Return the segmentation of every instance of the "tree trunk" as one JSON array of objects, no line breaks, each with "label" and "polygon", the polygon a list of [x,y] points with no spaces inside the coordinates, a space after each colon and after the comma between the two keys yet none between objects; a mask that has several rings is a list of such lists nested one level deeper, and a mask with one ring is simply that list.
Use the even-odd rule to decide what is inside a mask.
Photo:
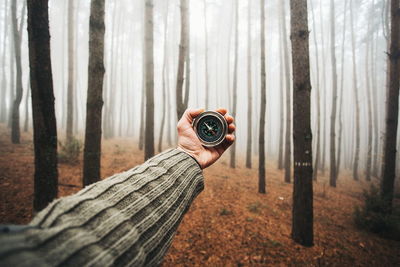
[{"label": "tree trunk", "polygon": [[166,106],[168,82],[167,67],[168,69],[168,55],[167,36],[168,24],[169,4],[169,0],[167,0],[166,12],[164,22],[164,57],[163,61],[162,78],[162,117],[160,130],[158,146],[158,151],[161,152],[162,150],[162,144],[164,129],[165,128],[166,112],[167,107]]},{"label": "tree trunk", "polygon": [[336,54],[335,45],[336,41],[335,22],[335,7],[334,0],[330,0],[330,13],[331,39],[330,37],[331,43],[331,52],[332,74],[332,105],[331,114],[330,137],[330,177],[329,182],[331,187],[336,187],[337,172],[336,167],[336,124],[337,102],[337,75]]},{"label": "tree trunk", "polygon": [[86,110],[86,121],[85,142],[83,168],[83,184],[86,185],[99,181],[101,176],[100,172],[101,162],[101,140],[102,134],[101,129],[102,125],[103,87],[103,81],[105,72],[104,63],[104,49],[105,25],[104,21],[105,13],[105,0],[92,0],[90,9],[89,48],[88,89]]},{"label": "tree trunk", "polygon": [[204,10],[204,24],[205,44],[205,106],[207,111],[209,107],[209,93],[210,95],[209,88],[209,80],[208,61],[208,37],[207,18],[207,5],[206,0],[203,0]]},{"label": "tree trunk", "polygon": [[316,26],[315,13],[314,9],[313,2],[312,0],[310,1],[312,14],[313,24],[313,33],[315,50],[316,60],[316,89],[317,121],[317,134],[316,151],[314,168],[313,177],[313,181],[317,181],[319,167],[320,165],[320,150],[321,128],[321,115],[320,92],[320,72],[318,42],[317,43]]},{"label": "tree trunk", "polygon": [[154,66],[153,43],[153,0],[146,0],[145,5],[145,44],[145,63],[146,71],[145,69],[146,77],[146,110],[145,133],[145,139],[144,156],[145,160],[146,160],[154,156],[155,151],[154,150]]},{"label": "tree trunk", "polygon": [[355,40],[355,34],[353,8],[353,4],[352,0],[350,3],[351,28],[352,50],[352,54],[353,76],[353,89],[355,96],[355,106],[356,110],[355,115],[356,119],[355,128],[356,133],[355,140],[355,150],[353,170],[353,180],[359,180],[358,173],[359,158],[360,148],[360,109],[359,105],[358,86],[357,77],[356,58],[355,45],[356,47]]},{"label": "tree trunk", "polygon": [[[237,107],[237,93],[238,81],[237,77],[238,67],[238,23],[239,18],[238,13],[239,6],[238,5],[238,0],[235,0],[235,35],[234,62],[233,83],[233,90],[232,109],[231,113],[234,118],[236,117]],[[233,143],[231,147],[230,162],[230,167],[232,168],[236,168],[236,143],[237,142]]]},{"label": "tree trunk", "polygon": [[188,40],[189,27],[188,22],[188,9],[187,0],[180,0],[181,18],[181,39],[179,47],[179,59],[177,75],[176,94],[177,115],[178,121],[182,116],[187,107],[185,104],[185,100],[183,94],[184,71],[185,67],[185,61],[187,65],[187,58]]},{"label": "tree trunk", "polygon": [[11,13],[12,19],[14,47],[14,51],[16,67],[16,93],[14,101],[12,107],[12,118],[11,137],[12,143],[16,144],[20,144],[20,116],[19,109],[22,98],[23,91],[22,84],[22,73],[21,50],[21,38],[18,27],[16,1],[12,1],[11,6],[12,11]]},{"label": "tree trunk", "polygon": [[252,66],[251,45],[251,1],[249,0],[248,3],[248,14],[247,29],[248,33],[247,40],[247,89],[248,93],[247,120],[247,138],[246,161],[246,168],[252,168],[252,129],[253,125],[252,120],[252,110],[253,106],[252,93],[252,71],[251,64]]},{"label": "tree trunk", "polygon": [[9,9],[8,0],[4,0],[4,16],[3,31],[2,54],[2,64],[3,62],[2,75],[1,91],[0,102],[1,100],[0,107],[0,122],[4,123],[5,121],[6,123],[7,116],[6,97],[7,87],[7,83],[6,68],[3,67],[6,65],[6,56],[7,44],[6,42],[8,34],[8,29],[9,29],[7,21],[8,21],[8,14]]},{"label": "tree trunk", "polygon": [[35,171],[34,178],[34,210],[39,211],[46,207],[53,199],[57,197],[58,174],[57,169],[57,132],[54,105],[54,99],[50,49],[49,19],[48,14],[48,0],[28,0],[28,25],[29,47],[30,74],[31,84],[34,137]]},{"label": "tree trunk", "polygon": [[326,99],[327,95],[326,92],[327,88],[326,83],[327,80],[326,75],[326,58],[325,41],[324,37],[323,16],[323,9],[322,4],[323,0],[321,0],[320,3],[320,14],[321,36],[322,58],[322,90],[319,92],[322,92],[321,97],[323,97],[323,101],[322,108],[321,112],[323,117],[322,138],[322,148],[320,152],[321,154],[319,159],[320,163],[317,167],[321,170],[323,175],[325,173],[326,155],[326,139],[327,133],[326,135],[327,121],[327,103]]},{"label": "tree trunk", "polygon": [[310,117],[310,98],[311,90],[309,56],[309,43],[308,39],[309,33],[307,11],[307,0],[293,0],[290,2],[291,10],[291,31],[292,53],[293,79],[293,131],[294,153],[294,181],[293,200],[292,237],[295,242],[305,246],[313,246],[313,210],[312,165],[312,137]]},{"label": "tree trunk", "polygon": [[391,5],[390,16],[391,20],[390,39],[390,50],[388,54],[389,66],[389,79],[387,95],[386,118],[384,144],[384,155],[382,169],[381,196],[386,203],[390,212],[392,207],[396,162],[396,148],[399,107],[400,69],[400,0],[391,0]]},{"label": "tree trunk", "polygon": [[343,120],[342,114],[343,110],[344,88],[344,61],[345,47],[346,25],[347,19],[346,21],[347,8],[348,0],[345,0],[344,5],[344,19],[342,31],[342,39],[341,60],[341,73],[340,90],[340,94],[339,115],[339,127],[338,148],[338,152],[336,166],[337,173],[336,174],[337,179],[340,171],[341,161],[342,142],[343,122]]},{"label": "tree trunk", "polygon": [[291,109],[291,90],[290,75],[289,48],[287,36],[286,15],[285,6],[282,0],[280,8],[282,23],[282,29],[284,57],[285,73],[286,100],[286,114],[285,149],[284,163],[285,167],[285,175],[284,179],[286,183],[291,183],[291,136],[292,132],[291,129],[292,125],[291,116],[292,118]]},{"label": "tree trunk", "polygon": [[30,84],[28,79],[26,90],[25,101],[25,113],[24,128],[24,132],[28,132],[29,126],[29,110],[31,107],[31,105],[29,105],[30,93]]},{"label": "tree trunk", "polygon": [[74,95],[75,69],[74,71],[75,64],[75,60],[74,53],[75,55],[74,42],[75,33],[74,26],[75,26],[74,21],[75,20],[74,15],[74,0],[69,0],[68,3],[68,74],[67,97],[67,116],[66,135],[66,139],[68,144],[71,140],[73,135],[74,110]]},{"label": "tree trunk", "polygon": [[258,192],[264,194],[266,193],[265,160],[265,128],[266,106],[266,82],[265,49],[265,0],[260,0],[261,24],[260,31],[261,47],[261,87],[260,85],[261,91],[260,113],[259,138],[259,177]]}]

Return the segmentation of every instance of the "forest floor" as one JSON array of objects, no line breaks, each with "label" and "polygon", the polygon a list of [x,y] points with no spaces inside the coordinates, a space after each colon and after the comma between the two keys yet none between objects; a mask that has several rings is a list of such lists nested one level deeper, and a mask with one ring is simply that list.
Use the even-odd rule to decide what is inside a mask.
[{"label": "forest floor", "polygon": [[[400,242],[384,239],[376,235],[359,230],[354,226],[353,219],[354,207],[361,204],[363,189],[369,188],[369,183],[362,181],[355,183],[347,172],[339,176],[337,188],[327,187],[327,177],[319,176],[319,181],[314,183],[314,219],[315,243],[313,247],[307,248],[296,244],[290,238],[291,220],[292,184],[283,183],[283,171],[277,170],[275,162],[267,163],[267,195],[257,194],[257,168],[249,169],[244,168],[244,161],[239,158],[236,170],[229,168],[227,154],[219,162],[204,171],[205,181],[205,189],[197,198],[185,217],[164,260],[163,266],[332,266],[400,266]],[[32,138],[30,134],[23,134],[21,145],[11,145],[9,134],[4,125],[0,125],[0,223],[13,223],[20,224],[27,223],[32,217],[33,175],[34,170]],[[130,139],[114,139],[103,142],[102,176],[106,177],[131,168],[143,162],[143,154]],[[81,185],[81,174],[82,160],[75,165],[59,164],[59,175],[60,181],[59,196],[65,196],[78,191]]]}]

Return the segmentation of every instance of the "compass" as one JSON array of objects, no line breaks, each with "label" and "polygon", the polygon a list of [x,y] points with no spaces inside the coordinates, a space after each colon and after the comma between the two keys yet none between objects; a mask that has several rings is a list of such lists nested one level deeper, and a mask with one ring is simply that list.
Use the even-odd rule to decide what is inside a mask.
[{"label": "compass", "polygon": [[197,117],[195,119],[193,123],[193,127],[195,131],[203,146],[208,147],[213,147],[221,144],[224,140],[228,132],[228,125],[226,120],[225,120],[224,116],[217,112],[211,111],[206,111],[201,114]]}]

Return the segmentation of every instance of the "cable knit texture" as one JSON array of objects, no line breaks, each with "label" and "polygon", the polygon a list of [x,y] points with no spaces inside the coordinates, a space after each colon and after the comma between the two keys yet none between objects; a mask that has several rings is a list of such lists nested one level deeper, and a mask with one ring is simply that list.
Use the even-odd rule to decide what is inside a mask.
[{"label": "cable knit texture", "polygon": [[54,201],[34,218],[30,225],[34,227],[19,232],[5,233],[0,233],[0,266],[152,266],[160,264],[171,243],[180,221],[194,199],[204,188],[202,172],[195,160],[180,150],[174,149],[162,153],[150,159],[145,163],[125,172],[113,176],[85,188],[76,194],[71,196],[58,199]]}]

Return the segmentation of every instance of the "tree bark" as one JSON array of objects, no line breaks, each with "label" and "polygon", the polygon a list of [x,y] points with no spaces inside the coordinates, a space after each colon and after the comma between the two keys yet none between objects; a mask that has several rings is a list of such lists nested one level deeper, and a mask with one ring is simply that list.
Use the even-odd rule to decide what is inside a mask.
[{"label": "tree bark", "polygon": [[355,97],[355,106],[356,110],[355,119],[356,119],[355,124],[355,130],[356,134],[355,139],[355,151],[353,169],[353,180],[359,180],[358,173],[359,158],[360,148],[360,109],[359,105],[358,86],[357,75],[356,58],[355,45],[356,47],[355,40],[354,17],[353,7],[353,3],[351,0],[350,5],[350,12],[351,20],[350,18],[351,26],[352,51],[353,78],[353,89]]},{"label": "tree bark", "polygon": [[14,101],[12,107],[12,120],[11,135],[11,139],[13,144],[20,144],[20,116],[19,109],[22,98],[23,91],[22,84],[22,73],[21,50],[21,38],[20,33],[18,28],[17,11],[16,7],[17,3],[16,1],[12,1],[11,5],[12,13],[11,11],[12,20],[14,48],[14,52],[16,67],[16,93]]},{"label": "tree bark", "polygon": [[146,77],[146,110],[145,133],[145,140],[144,155],[145,161],[153,156],[155,152],[154,145],[154,71],[153,38],[153,0],[146,0],[145,5],[146,5],[145,10],[145,63],[146,71],[145,69]]},{"label": "tree bark", "polygon": [[284,163],[285,167],[285,174],[284,179],[286,183],[291,183],[291,145],[292,123],[291,116],[292,118],[291,109],[291,94],[290,71],[289,48],[287,36],[286,15],[284,3],[282,0],[280,4],[280,8],[282,23],[282,29],[284,57],[285,75],[286,100],[286,114],[285,149]]},{"label": "tree bark", "polygon": [[396,148],[399,107],[400,69],[400,0],[391,0],[390,21],[391,19],[390,40],[390,49],[388,54],[389,66],[389,80],[387,93],[386,118],[384,144],[384,155],[382,169],[381,196],[386,203],[390,212],[392,206],[396,163]]},{"label": "tree bark", "polygon": [[181,18],[181,39],[179,47],[179,59],[177,75],[176,94],[177,115],[178,121],[182,116],[187,107],[185,99],[184,98],[188,97],[183,95],[183,88],[184,76],[185,62],[187,65],[187,60],[188,38],[189,29],[188,20],[188,9],[187,0],[180,0]]},{"label": "tree bark", "polygon": [[[238,35],[238,22],[239,18],[238,13],[239,6],[238,5],[238,0],[235,0],[235,7],[234,5],[235,11],[235,39],[234,44],[235,42],[234,55],[234,62],[233,83],[233,89],[232,110],[232,115],[235,119],[236,116],[237,110],[237,93],[238,81],[237,77],[238,67]],[[237,142],[233,143],[230,149],[231,153],[230,156],[230,167],[232,168],[236,168],[236,143]]]},{"label": "tree bark", "polygon": [[207,17],[207,5],[206,0],[203,0],[204,10],[204,24],[205,44],[205,106],[208,111],[209,107],[209,93],[210,95],[209,88],[209,79],[208,60],[208,36]]},{"label": "tree bark", "polygon": [[68,3],[68,74],[67,97],[67,118],[66,133],[66,137],[67,143],[71,142],[73,134],[74,118],[74,93],[75,71],[75,51],[74,47],[75,45],[74,41],[75,37],[74,22],[75,18],[74,17],[74,0],[69,0]]},{"label": "tree bark", "polygon": [[58,174],[57,167],[57,132],[54,105],[54,99],[50,47],[49,20],[48,13],[48,0],[28,0],[28,25],[29,47],[30,76],[31,84],[34,136],[35,171],[34,178],[34,210],[39,211],[46,207],[57,195]]},{"label": "tree bark", "polygon": [[308,25],[307,0],[290,0],[291,12],[291,31],[292,53],[293,79],[293,131],[294,153],[294,181],[293,200],[292,237],[295,242],[305,246],[313,246],[313,210],[312,165],[312,137],[310,117],[310,98],[311,90],[309,56],[309,43],[308,39],[309,35]]},{"label": "tree bark", "polygon": [[246,168],[252,168],[252,129],[253,125],[252,120],[252,110],[253,106],[252,93],[252,71],[251,64],[252,66],[251,45],[251,0],[248,0],[248,14],[247,29],[248,33],[247,40],[247,89],[248,93],[247,120],[247,138],[246,161]]},{"label": "tree bark", "polygon": [[317,134],[316,150],[314,167],[313,178],[314,181],[317,181],[319,167],[320,165],[320,154],[321,124],[321,120],[320,87],[320,72],[318,42],[317,43],[316,26],[315,13],[314,9],[313,2],[312,0],[310,1],[312,14],[313,24],[313,33],[315,50],[316,60],[316,90],[317,122]]},{"label": "tree bark", "polygon": [[266,82],[265,49],[265,0],[260,0],[261,24],[260,31],[261,41],[260,39],[261,47],[261,84],[260,89],[261,89],[260,117],[259,122],[260,120],[259,129],[259,175],[258,192],[264,194],[266,193],[265,160],[265,127],[266,105]]},{"label": "tree bark", "polygon": [[0,107],[0,122],[4,123],[5,121],[6,123],[7,115],[6,99],[7,85],[7,81],[6,68],[4,67],[6,64],[6,53],[7,47],[6,42],[8,34],[8,29],[9,29],[7,21],[8,21],[9,14],[8,13],[9,9],[8,0],[4,0],[4,17],[3,30],[2,53],[2,64],[3,62],[2,75],[1,91],[0,102],[1,100]]},{"label": "tree bark", "polygon": [[337,74],[336,53],[335,46],[336,42],[335,21],[335,7],[334,0],[330,0],[330,16],[331,36],[330,41],[331,39],[331,52],[332,74],[332,105],[331,114],[330,137],[330,177],[329,182],[331,187],[336,187],[337,172],[336,167],[336,124],[337,102]]},{"label": "tree bark", "polygon": [[99,181],[101,176],[100,170],[101,164],[101,145],[102,129],[103,85],[105,71],[104,62],[104,50],[105,24],[104,20],[105,14],[105,0],[92,0],[90,9],[89,46],[88,89],[86,110],[86,121],[85,142],[83,168],[83,184],[86,185]]}]

